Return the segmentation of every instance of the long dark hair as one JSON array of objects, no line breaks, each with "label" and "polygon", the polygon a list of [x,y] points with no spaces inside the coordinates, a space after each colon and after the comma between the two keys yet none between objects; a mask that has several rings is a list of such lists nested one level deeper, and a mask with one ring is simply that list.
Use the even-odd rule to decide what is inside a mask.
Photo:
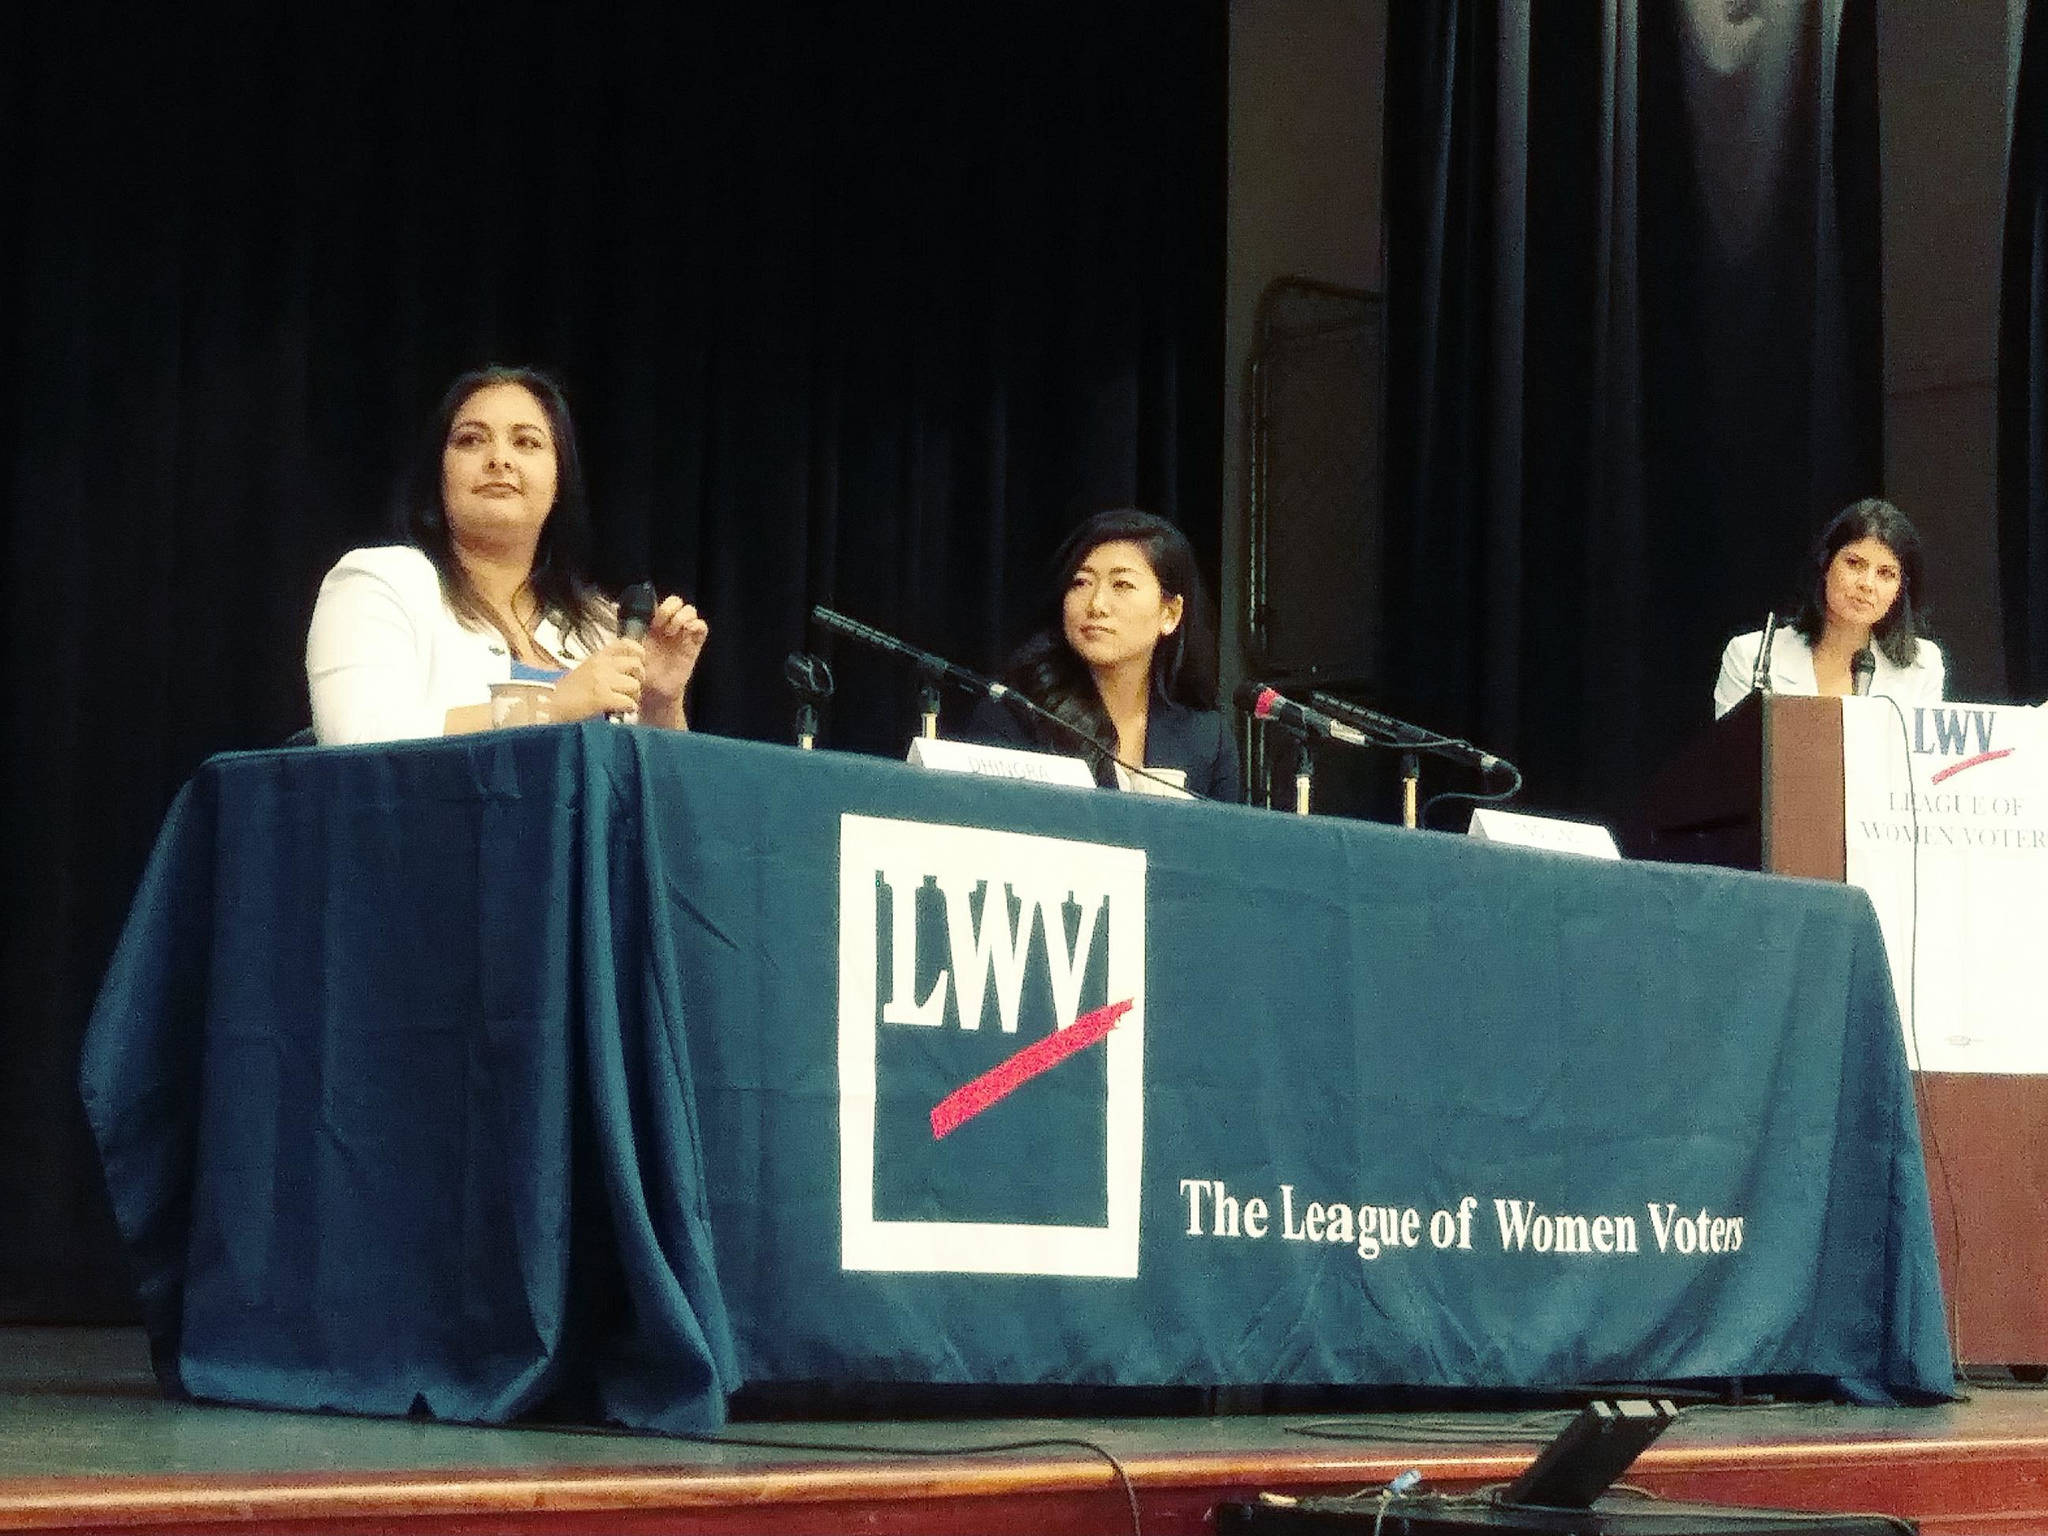
[{"label": "long dark hair", "polygon": [[1872,629],[1873,644],[1896,666],[1909,667],[1917,660],[1918,641],[1926,632],[1924,559],[1920,539],[1910,520],[1898,507],[1881,498],[1866,498],[1841,509],[1820,532],[1812,547],[1802,605],[1792,626],[1811,645],[1819,644],[1827,617],[1826,595],[1827,573],[1836,554],[1845,546],[1868,536],[1886,545],[1898,559],[1901,583],[1891,609]]},{"label": "long dark hair", "polygon": [[[1003,679],[1088,737],[1114,744],[1115,730],[1089,667],[1066,640],[1063,617],[1064,597],[1079,568],[1093,550],[1109,542],[1131,542],[1143,552],[1166,597],[1183,599],[1181,623],[1152,652],[1149,699],[1201,709],[1216,708],[1215,627],[1190,544],[1181,530],[1163,518],[1131,507],[1095,513],[1072,532],[1053,557],[1054,576],[1044,610],[1045,623],[1009,658]],[[1050,740],[1053,728],[1037,721],[1036,732],[1051,745],[1071,750],[1073,743]]]},{"label": "long dark hair", "polygon": [[[460,409],[480,390],[501,385],[521,385],[533,395],[545,413],[557,460],[557,495],[537,542],[529,586],[540,612],[592,649],[603,642],[610,624],[609,608],[585,575],[591,540],[591,517],[573,421],[561,387],[548,373],[533,367],[488,366],[461,374],[445,392],[400,489],[394,518],[397,536],[422,550],[435,565],[448,605],[470,627],[504,629],[502,621],[483,600],[455,555],[442,495],[442,464],[449,433]],[[507,642],[517,652],[515,636],[505,634]]]}]

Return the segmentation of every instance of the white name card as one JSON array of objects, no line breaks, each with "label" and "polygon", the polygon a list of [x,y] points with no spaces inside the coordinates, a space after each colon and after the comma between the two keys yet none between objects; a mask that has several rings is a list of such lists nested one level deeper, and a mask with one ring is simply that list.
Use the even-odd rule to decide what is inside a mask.
[{"label": "white name card", "polygon": [[1612,860],[1621,858],[1610,831],[1601,825],[1502,810],[1494,807],[1475,808],[1467,834],[1480,840]]},{"label": "white name card", "polygon": [[912,742],[906,759],[911,765],[941,771],[1084,788],[1096,787],[1086,762],[1071,756],[950,740],[919,737]]}]

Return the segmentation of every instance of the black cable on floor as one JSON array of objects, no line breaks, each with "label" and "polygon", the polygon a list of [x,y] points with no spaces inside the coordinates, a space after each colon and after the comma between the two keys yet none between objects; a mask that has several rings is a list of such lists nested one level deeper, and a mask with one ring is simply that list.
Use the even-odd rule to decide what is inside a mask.
[{"label": "black cable on floor", "polygon": [[1127,1498],[1133,1536],[1143,1536],[1139,1503],[1132,1478],[1121,1460],[1103,1444],[1081,1437],[1047,1437],[962,1446],[883,1445],[759,1438],[718,1433],[686,1433],[673,1437],[707,1445],[844,1454],[919,1457],[967,1457],[1060,1447],[1083,1450],[1106,1461],[1118,1480]]}]

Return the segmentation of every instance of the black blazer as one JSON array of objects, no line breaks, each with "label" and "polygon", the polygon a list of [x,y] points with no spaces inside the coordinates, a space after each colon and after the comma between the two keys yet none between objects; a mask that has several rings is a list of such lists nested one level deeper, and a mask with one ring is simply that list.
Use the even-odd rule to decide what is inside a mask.
[{"label": "black blazer", "polygon": [[[1238,754],[1226,714],[1220,711],[1195,709],[1176,703],[1153,701],[1147,720],[1145,767],[1182,769],[1189,790],[1204,798],[1232,803],[1242,802]],[[969,740],[1033,750],[1048,750],[1048,742],[1035,733],[1021,712],[985,699],[976,705],[962,734]],[[1113,783],[1113,770],[1105,763],[1100,771],[1104,782]]]}]

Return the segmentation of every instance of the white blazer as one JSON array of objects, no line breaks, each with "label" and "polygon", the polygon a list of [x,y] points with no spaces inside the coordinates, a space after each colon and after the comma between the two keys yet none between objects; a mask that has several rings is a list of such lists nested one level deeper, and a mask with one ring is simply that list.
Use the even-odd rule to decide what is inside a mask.
[{"label": "white blazer", "polygon": [[[325,745],[442,736],[449,709],[489,702],[491,684],[509,679],[512,658],[501,634],[466,626],[446,603],[435,567],[423,552],[409,545],[360,548],[345,555],[323,579],[306,640],[306,666],[315,735]],[[542,647],[571,665],[588,652],[551,620],[542,620],[534,636]]]},{"label": "white blazer", "polygon": [[[1939,646],[1927,639],[1918,639],[1915,662],[1903,668],[1894,663],[1879,648],[1872,646],[1875,665],[1870,694],[1889,697],[1906,706],[1942,701],[1946,666]],[[1788,625],[1775,630],[1770,658],[1771,690],[1777,693],[1810,696],[1820,693],[1811,648],[1802,635]],[[1752,678],[1761,641],[1761,630],[1737,635],[1726,646],[1714,692],[1714,717],[1723,716],[1752,690]]]}]

